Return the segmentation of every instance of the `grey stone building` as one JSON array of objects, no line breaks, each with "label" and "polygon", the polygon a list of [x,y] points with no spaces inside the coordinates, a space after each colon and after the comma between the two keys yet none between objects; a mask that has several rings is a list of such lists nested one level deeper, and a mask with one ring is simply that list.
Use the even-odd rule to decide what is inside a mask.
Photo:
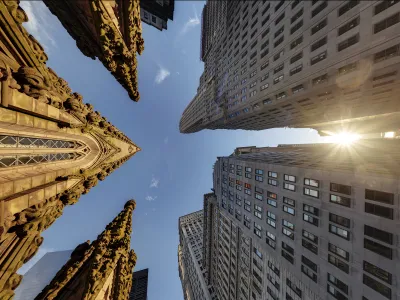
[{"label": "grey stone building", "polygon": [[214,167],[214,193],[205,195],[204,208],[204,234],[203,265],[206,270],[206,281],[214,287],[219,300],[248,299],[254,300],[267,299],[340,299],[367,299],[371,300],[400,299],[400,279],[398,275],[400,269],[398,228],[400,224],[399,199],[399,174],[400,156],[398,152],[400,140],[377,141],[369,140],[350,146],[343,146],[328,144],[294,145],[260,148],[251,147],[237,148],[231,156],[219,157]]},{"label": "grey stone building", "polygon": [[209,300],[216,299],[212,296],[213,292],[213,288],[205,283],[205,271],[202,260],[203,248],[203,211],[198,211],[179,218],[179,233],[180,243],[178,247],[178,254],[179,274],[182,285],[184,297],[185,300]]},{"label": "grey stone building", "polygon": [[317,129],[322,135],[345,130],[363,133],[397,131],[400,127],[399,120],[400,106],[397,95],[400,91],[400,1],[298,1],[283,1],[207,1],[202,13],[201,56],[204,66],[197,93],[182,114],[179,130],[183,133],[191,133],[206,129],[238,129],[257,130],[279,127],[301,127]]},{"label": "grey stone building", "polygon": [[140,12],[141,20],[147,24],[156,28],[161,31],[164,29],[167,29],[167,25],[168,19],[172,21],[174,12],[174,0],[140,0],[140,8],[141,8]]}]

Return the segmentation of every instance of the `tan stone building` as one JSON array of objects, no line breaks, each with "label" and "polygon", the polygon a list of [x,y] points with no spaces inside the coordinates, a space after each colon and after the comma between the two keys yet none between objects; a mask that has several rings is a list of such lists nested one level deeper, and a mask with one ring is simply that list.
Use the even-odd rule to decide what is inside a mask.
[{"label": "tan stone building", "polygon": [[207,1],[202,14],[201,58],[204,63],[204,71],[201,77],[197,93],[184,111],[180,123],[180,132],[191,133],[206,129],[235,129],[258,130],[281,127],[293,127],[314,128],[323,133],[345,130],[363,133],[395,131],[400,128],[399,119],[400,107],[398,102],[400,71],[400,3],[396,1],[283,1]]},{"label": "tan stone building", "polygon": [[90,0],[70,1],[44,0],[43,2],[47,5],[52,13],[59,19],[61,23],[76,42],[77,46],[83,54],[93,59],[97,57],[127,91],[131,99],[135,101],[139,100],[136,53],[141,54],[144,48],[144,42],[142,36],[142,32],[139,0],[105,0]]},{"label": "tan stone building", "polygon": [[86,193],[100,180],[104,180],[107,176],[140,150],[134,143],[93,109],[92,105],[83,103],[82,98],[78,93],[72,93],[66,81],[61,78],[52,70],[46,66],[47,56],[40,44],[23,28],[22,23],[28,20],[26,15],[16,1],[0,1],[0,186],[0,299],[10,299],[22,277],[15,272],[35,254],[43,239],[39,234],[46,229],[62,214],[64,206],[76,203],[81,195]]},{"label": "tan stone building", "polygon": [[131,289],[133,269],[136,263],[137,258],[135,252],[130,249],[130,238],[132,230],[132,214],[136,204],[134,200],[129,200],[122,211],[93,242],[88,241],[77,246],[71,255],[70,259],[60,270],[52,280],[34,300],[66,299],[75,300],[125,300],[129,298],[129,293]]}]

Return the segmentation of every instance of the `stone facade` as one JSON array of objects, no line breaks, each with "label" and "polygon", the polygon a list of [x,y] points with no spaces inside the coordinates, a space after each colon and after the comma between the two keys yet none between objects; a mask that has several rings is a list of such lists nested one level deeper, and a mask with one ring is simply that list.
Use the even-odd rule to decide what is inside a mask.
[{"label": "stone facade", "polygon": [[22,23],[28,21],[27,16],[17,1],[0,1],[0,69],[0,299],[10,299],[22,277],[15,272],[35,254],[42,242],[41,232],[46,229],[61,215],[65,206],[76,203],[81,195],[86,193],[101,180],[103,180],[132,156],[140,150],[131,140],[111,124],[88,104],[84,104],[81,95],[72,92],[67,83],[52,70],[46,66],[47,56],[42,47],[23,27]]},{"label": "stone facade", "polygon": [[132,229],[132,214],[136,204],[134,200],[130,200],[125,205],[123,210],[106,228],[94,242],[88,241],[77,246],[72,253],[69,261],[63,266],[50,283],[42,291],[35,299],[36,300],[66,299],[97,300],[124,300],[129,299],[129,294],[132,284],[132,274],[137,258],[135,252],[130,249],[130,240]]},{"label": "stone facade", "polygon": [[311,300],[326,299],[398,299],[400,293],[398,271],[400,267],[398,226],[400,218],[399,201],[399,171],[400,157],[398,153],[400,141],[372,141],[360,141],[358,145],[342,146],[325,144],[293,145],[260,148],[252,147],[237,148],[231,156],[219,157],[214,167],[214,195],[207,195],[204,210],[207,214],[204,223],[207,229],[204,241],[205,252],[203,265],[220,300],[243,299],[307,299]]},{"label": "stone facade", "polygon": [[182,285],[184,300],[208,300],[215,299],[212,295],[212,288],[205,281],[206,276],[202,265],[203,245],[203,211],[198,211],[179,218],[179,231],[180,243],[178,247],[178,254],[179,274]]},{"label": "stone facade", "polygon": [[400,3],[396,1],[286,1],[207,1],[202,14],[201,58],[204,62],[204,71],[201,77],[197,93],[182,114],[180,128],[181,133],[191,133],[206,129],[234,129],[257,130],[282,127],[314,128],[325,134],[346,130],[367,134],[396,131],[400,128],[399,118],[400,108],[398,100],[400,73],[400,24],[399,20]]},{"label": "stone facade", "polygon": [[43,0],[50,10],[60,21],[74,40],[83,54],[93,59],[97,57],[127,91],[130,98],[134,101],[138,101],[140,97],[138,90],[137,65],[136,53],[141,54],[144,48],[144,42],[142,36],[142,32],[139,0],[109,0],[105,1],[101,0],[65,1],[52,0]]}]

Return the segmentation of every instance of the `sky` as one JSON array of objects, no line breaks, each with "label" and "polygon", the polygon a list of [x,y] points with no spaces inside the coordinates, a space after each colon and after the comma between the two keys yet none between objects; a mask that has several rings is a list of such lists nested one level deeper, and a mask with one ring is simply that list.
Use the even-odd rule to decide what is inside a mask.
[{"label": "sky", "polygon": [[87,194],[82,196],[77,204],[66,207],[62,216],[47,230],[42,234],[44,241],[37,255],[18,272],[24,273],[46,252],[72,249],[82,242],[95,239],[122,209],[125,202],[134,198],[138,204],[133,216],[133,228],[131,244],[138,257],[136,270],[149,268],[148,300],[167,299],[184,300],[178,270],[177,250],[179,242],[178,227],[178,217],[202,209],[203,197],[212,187],[212,168],[218,156],[229,156],[237,146],[274,146],[287,143],[313,143],[322,141],[316,131],[307,129],[273,129],[261,131],[225,130],[205,130],[192,134],[179,134],[179,122],[182,112],[195,95],[204,64],[200,61],[200,17],[204,1],[175,1],[174,21],[168,21],[168,30],[161,31],[143,23],[144,53],[138,57],[139,91],[142,97],[138,103],[131,101],[126,92],[99,60],[92,60],[81,53],[73,40],[55,16],[39,1],[25,1],[20,3],[31,20],[24,26],[44,47],[49,57],[47,65],[68,82],[72,90],[79,93],[113,124],[123,132],[142,149],[127,162],[95,187]]}]

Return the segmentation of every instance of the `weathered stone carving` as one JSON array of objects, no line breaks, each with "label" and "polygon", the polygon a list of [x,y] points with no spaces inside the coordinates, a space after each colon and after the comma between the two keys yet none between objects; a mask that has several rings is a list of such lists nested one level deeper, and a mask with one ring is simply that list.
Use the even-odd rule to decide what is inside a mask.
[{"label": "weathered stone carving", "polygon": [[[142,36],[142,32],[140,14],[140,5],[139,0],[116,1],[117,6],[116,11],[116,17],[119,18],[119,12],[124,14],[124,20],[119,20],[119,27],[124,28],[123,34],[113,21],[102,0],[85,0],[81,2],[70,3],[53,0],[44,0],[44,3],[49,7],[51,12],[56,15],[72,37],[76,40],[77,45],[84,55],[92,58],[97,57],[103,64],[114,76],[117,80],[128,92],[130,98],[135,101],[139,101],[139,96],[137,80],[137,66],[136,53],[141,54],[144,48],[144,42]],[[86,6],[90,6],[90,11],[85,10]]]},{"label": "weathered stone carving", "polygon": [[[125,204],[124,209],[112,222],[107,225],[105,230],[91,243],[88,241],[82,244],[78,245],[71,255],[70,259],[56,275],[50,283],[35,299],[44,299],[48,300],[62,297],[63,293],[70,292],[69,285],[73,282],[79,281],[84,287],[82,294],[73,294],[77,299],[90,300],[94,300],[97,296],[104,285],[109,275],[114,272],[113,292],[112,299],[118,299],[123,300],[127,299],[131,286],[133,268],[135,266],[137,257],[133,250],[130,250],[130,237],[132,229],[132,213],[135,208],[136,204],[134,200],[130,200]],[[80,278],[80,274],[84,274],[85,278]],[[88,270],[87,274],[84,270]]]}]

